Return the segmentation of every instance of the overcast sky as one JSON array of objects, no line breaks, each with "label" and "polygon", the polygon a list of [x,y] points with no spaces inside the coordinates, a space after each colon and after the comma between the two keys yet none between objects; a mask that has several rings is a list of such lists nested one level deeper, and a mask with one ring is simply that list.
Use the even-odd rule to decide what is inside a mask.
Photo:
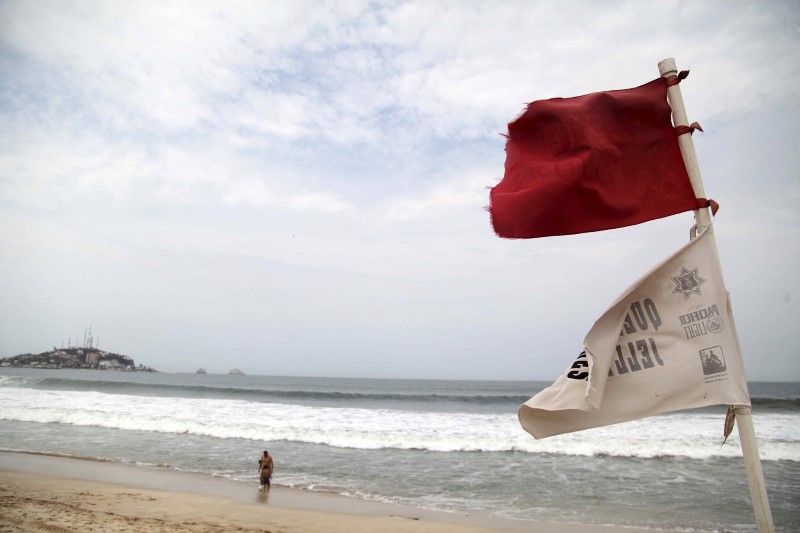
[{"label": "overcast sky", "polygon": [[797,2],[665,1],[240,2],[0,1],[0,357],[47,350],[80,338],[90,324],[100,347],[165,371],[225,373],[234,366],[249,374],[480,379],[554,379],[572,362],[593,322],[632,281],[686,242],[693,219],[691,212],[617,231],[530,240],[503,240],[494,235],[487,211],[488,189],[503,176],[505,130],[527,101],[642,85],[658,76],[657,62],[671,56],[692,74],[681,86],[690,121],[699,121],[706,132],[693,135],[707,195],[722,204],[714,225],[750,380],[797,380],[800,289],[798,137],[800,130],[800,6]]}]

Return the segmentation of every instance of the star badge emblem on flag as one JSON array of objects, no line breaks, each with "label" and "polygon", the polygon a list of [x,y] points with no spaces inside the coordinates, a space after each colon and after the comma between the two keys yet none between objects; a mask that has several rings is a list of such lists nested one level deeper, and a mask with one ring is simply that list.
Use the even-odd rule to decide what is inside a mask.
[{"label": "star badge emblem on flag", "polygon": [[698,268],[689,270],[682,266],[680,275],[671,278],[676,285],[672,293],[682,293],[687,300],[692,294],[701,295],[700,286],[707,281],[698,275]]}]

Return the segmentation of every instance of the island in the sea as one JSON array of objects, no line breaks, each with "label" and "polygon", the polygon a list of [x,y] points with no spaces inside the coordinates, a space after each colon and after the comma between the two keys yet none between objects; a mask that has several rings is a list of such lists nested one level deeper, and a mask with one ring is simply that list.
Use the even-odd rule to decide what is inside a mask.
[{"label": "island in the sea", "polygon": [[0,359],[0,367],[12,367],[62,369],[91,369],[125,371],[156,372],[152,368],[141,364],[137,365],[131,357],[106,351],[91,347],[71,347],[67,348],[54,348],[53,350],[37,354],[28,353]]}]

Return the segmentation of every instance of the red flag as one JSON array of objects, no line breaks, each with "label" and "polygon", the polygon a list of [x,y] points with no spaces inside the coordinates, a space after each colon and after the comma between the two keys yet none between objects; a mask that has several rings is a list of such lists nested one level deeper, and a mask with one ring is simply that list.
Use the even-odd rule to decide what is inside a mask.
[{"label": "red flag", "polygon": [[504,178],[491,191],[491,220],[497,235],[508,238],[530,238],[591,232],[633,225],[697,208],[697,203],[682,158],[666,97],[667,85],[663,77],[633,89],[594,93],[572,98],[556,98],[531,103],[520,117],[508,125]]}]

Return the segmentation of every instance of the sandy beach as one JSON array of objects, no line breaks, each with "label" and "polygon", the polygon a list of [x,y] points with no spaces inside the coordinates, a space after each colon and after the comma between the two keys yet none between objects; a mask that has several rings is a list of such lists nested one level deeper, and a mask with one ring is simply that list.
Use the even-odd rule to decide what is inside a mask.
[{"label": "sandy beach", "polygon": [[544,522],[518,521],[480,515],[438,512],[397,505],[369,502],[337,495],[295,490],[276,485],[269,494],[259,492],[256,487],[219,478],[105,462],[42,455],[0,452],[0,533],[23,532],[125,532],[148,533],[181,531],[186,532],[347,532],[362,531],[439,533],[520,531],[537,532],[588,532],[607,533],[613,531],[633,533],[654,530]]}]

